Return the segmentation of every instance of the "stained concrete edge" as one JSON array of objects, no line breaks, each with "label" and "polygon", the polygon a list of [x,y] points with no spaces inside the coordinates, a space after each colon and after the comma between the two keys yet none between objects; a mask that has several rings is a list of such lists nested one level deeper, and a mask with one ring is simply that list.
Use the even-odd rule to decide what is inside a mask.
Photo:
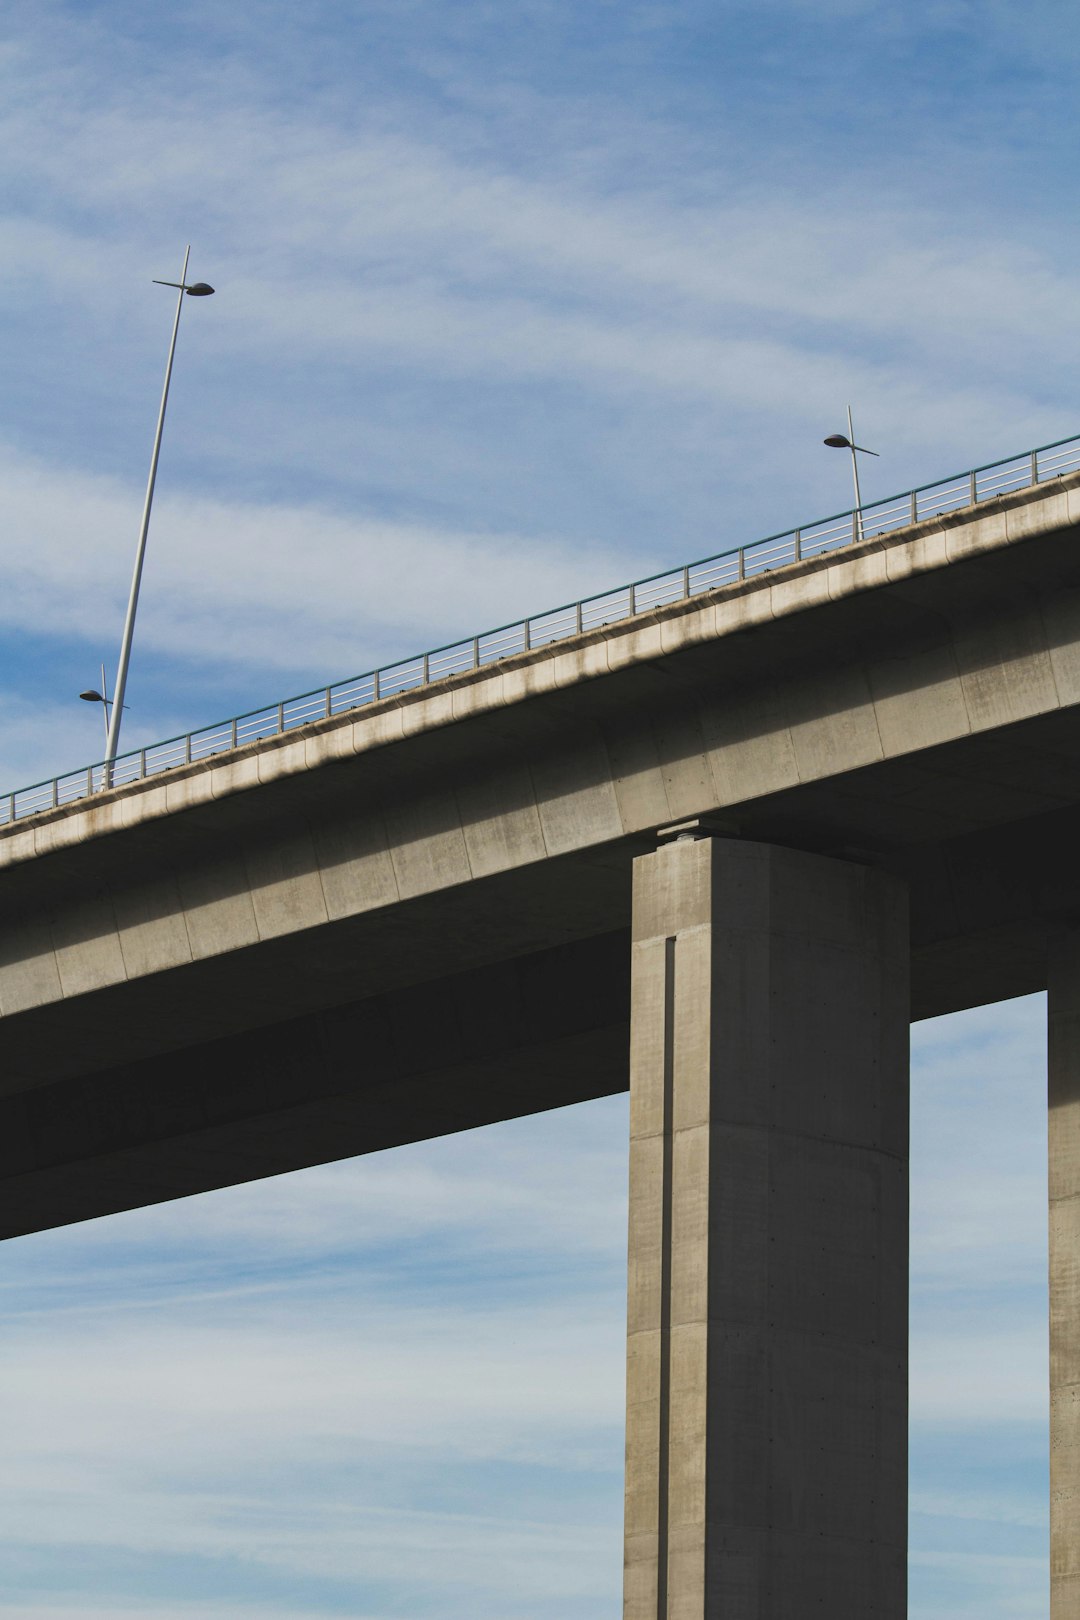
[{"label": "stained concrete edge", "polygon": [[1080,472],[964,509],[945,513],[847,547],[743,579],[709,592],[445,679],[152,777],[0,827],[0,868],[11,866],[291,776],[529,700],[551,690],[567,691],[620,668],[736,634],[787,617],[1026,542],[1080,521]]}]

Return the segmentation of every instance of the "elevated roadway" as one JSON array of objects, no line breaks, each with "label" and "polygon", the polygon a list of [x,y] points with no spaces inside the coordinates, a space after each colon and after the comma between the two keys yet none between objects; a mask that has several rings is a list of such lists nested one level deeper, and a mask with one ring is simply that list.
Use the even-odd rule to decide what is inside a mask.
[{"label": "elevated roadway", "polygon": [[[1080,475],[1073,475],[793,565],[0,828],[0,1233],[10,1236],[631,1088],[631,1299],[627,1549],[627,1620],[779,1619],[800,1582],[840,1620],[903,1613],[907,1021],[1052,986],[1052,1193],[1062,1234],[1051,1254],[1059,1410],[1078,1409],[1080,1296],[1070,1222],[1080,1205],[1080,859]],[[1080,1463],[1069,1462],[1057,1487],[1055,1616],[1080,1600],[1080,1548],[1063,1526],[1080,1487]],[[742,1454],[719,1416],[731,1389],[758,1414]],[[753,1379],[771,1357],[784,1372],[788,1419]],[[740,1481],[766,1456],[786,1457],[743,1512]],[[756,1286],[745,1261],[760,1238],[764,1274],[788,1278],[781,1301]],[[753,1321],[756,1350],[739,1366],[726,1360],[737,1324]],[[841,1456],[834,1439],[846,1422],[878,1438]],[[1061,1456],[1080,1457],[1080,1423],[1058,1419]],[[817,1264],[828,1320],[797,1281]],[[843,1280],[855,1271],[869,1280],[854,1305]],[[732,1251],[728,1216],[747,1241]]]},{"label": "elevated roadway", "polygon": [[912,1016],[920,1018],[1045,987],[1047,935],[1080,908],[1076,810],[1080,788],[1080,475],[800,564],[544,649],[0,829],[1,1231],[13,1233],[625,1089],[631,859],[655,846],[657,829],[697,816],[733,836],[840,857],[904,876],[912,891]]}]

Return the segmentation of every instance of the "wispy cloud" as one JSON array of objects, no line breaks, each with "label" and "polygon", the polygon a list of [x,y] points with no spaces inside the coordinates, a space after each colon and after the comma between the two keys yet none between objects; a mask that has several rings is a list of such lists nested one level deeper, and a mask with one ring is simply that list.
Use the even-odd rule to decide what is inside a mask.
[{"label": "wispy cloud", "polygon": [[[28,1239],[12,1246],[6,1293],[5,1387],[15,1415],[8,1437],[11,1488],[3,1516],[13,1540],[65,1559],[90,1546],[142,1561],[239,1559],[267,1580],[306,1580],[370,1594],[348,1613],[379,1614],[379,1589],[411,1593],[412,1613],[450,1615],[478,1603],[507,1618],[605,1613],[617,1594],[625,1215],[625,1098],[616,1099]],[[925,1276],[928,1251],[935,1294],[952,1266],[948,1322],[924,1313],[916,1290],[912,1402],[915,1431],[915,1570],[977,1589],[978,1564],[938,1548],[945,1523],[969,1523],[998,1538],[1038,1531],[1044,1504],[1028,1495],[947,1485],[920,1460],[928,1441],[970,1449],[970,1437],[1038,1432],[1046,1420],[1041,1310],[1015,1306],[970,1328],[963,1300],[985,1284],[994,1249],[1013,1219],[1004,1209],[986,1209],[983,1253],[974,1255],[962,1221],[931,1233],[923,1203],[948,1211],[955,1138],[970,1124],[967,1086],[981,1086],[998,1112],[1028,1113],[1041,1052],[1041,997],[1001,1007],[981,1032],[973,1015],[934,1021],[916,1030],[916,1277]],[[993,1613],[1014,1620],[1020,1569],[1039,1572],[1021,1552],[1007,1555]],[[972,1146],[972,1172],[998,1147],[990,1132]],[[1030,1154],[1014,1136],[1012,1149],[1035,1181]],[[919,1143],[932,1135],[938,1146],[927,1162]]]},{"label": "wispy cloud", "polygon": [[942,1293],[956,1299],[958,1261],[964,1258],[963,1284],[972,1296],[991,1294],[998,1288],[1046,1274],[1046,1035],[1043,997],[1003,1003],[972,1016],[934,1020],[913,1030],[914,1080],[918,1108],[912,1144],[912,1230],[919,1260],[913,1284],[928,1301]]},{"label": "wispy cloud", "polygon": [[[0,272],[20,321],[7,346],[10,385],[3,448],[6,589],[1,610],[8,627],[112,650],[127,582],[169,302],[149,277],[175,274],[177,220],[191,221],[199,270],[220,284],[219,300],[187,315],[139,634],[147,659],[190,669],[199,701],[212,666],[223,696],[200,714],[136,702],[130,722],[141,739],[279,695],[277,684],[310,685],[842,506],[848,489],[819,439],[847,398],[868,413],[881,493],[1070,429],[1071,374],[1059,341],[1077,297],[1073,260],[1053,243],[1004,237],[997,211],[950,210],[914,186],[867,191],[861,166],[831,168],[828,189],[807,190],[798,166],[753,186],[668,110],[626,114],[594,87],[571,97],[546,84],[508,86],[463,74],[459,53],[478,28],[418,5],[433,44],[370,96],[348,95],[327,71],[310,95],[293,94],[253,15],[204,19],[213,48],[182,32],[163,54],[143,49],[137,30],[53,5],[25,18],[6,56],[0,168],[11,171]],[[275,48],[307,74],[324,11],[303,31],[279,7]],[[699,28],[705,15],[635,7],[630,30]],[[566,7],[544,4],[530,14],[537,28],[566,27]],[[373,42],[401,20],[369,7]],[[30,776],[83,758],[35,759]],[[41,698],[65,700],[43,665]],[[542,143],[519,138],[523,106]],[[487,22],[508,51],[511,37],[494,11]]]},{"label": "wispy cloud", "polygon": [[[96,754],[100,716],[73,697],[115,645],[129,573],[171,301],[149,278],[175,274],[186,237],[219,297],[185,313],[140,623],[129,738],[147,740],[844,506],[847,470],[819,444],[850,398],[874,449],[871,497],[1076,429],[1069,334],[1078,290],[1062,127],[1077,44],[1053,7],[936,0],[900,9],[868,1],[574,5],[564,0],[456,7],[424,0],[156,8],[15,1],[0,58],[2,548],[0,723],[13,786]],[[618,1102],[21,1241],[5,1250],[5,1581],[0,1616],[79,1620],[130,1613],[147,1620],[423,1616],[447,1620],[592,1620],[618,1611],[626,1119]],[[991,1464],[943,1470],[981,1445],[1039,1460],[1044,1436],[1044,1155],[1040,1007],[1028,1002],[916,1031],[913,1215],[913,1433],[917,1620],[1019,1620],[1046,1608],[1032,1557],[1045,1482],[994,1489]]]},{"label": "wispy cloud", "polygon": [[[601,546],[583,553],[554,536],[455,532],[384,519],[351,518],[324,506],[216,500],[164,493],[157,507],[140,634],[157,651],[202,660],[249,663],[296,678],[314,671],[337,679],[370,667],[377,659],[419,651],[441,636],[462,635],[565,600],[566,595],[618,582],[626,559]],[[53,469],[44,463],[11,453],[0,458],[12,546],[0,616],[9,626],[87,639],[117,617],[125,594],[140,509],[137,494],[114,479]]]},{"label": "wispy cloud", "polygon": [[[380,1588],[412,1594],[416,1612],[457,1616],[478,1600],[509,1616],[605,1613],[617,1575],[622,1412],[625,1101],[612,1101],[94,1224],[10,1245],[3,1366],[7,1407],[0,1563],[18,1571],[14,1548],[28,1549],[34,1569],[90,1551],[147,1565],[145,1613],[156,1616],[153,1559],[188,1560],[195,1569],[238,1559],[265,1581],[314,1583],[334,1613],[341,1590],[354,1593],[349,1614],[378,1615]],[[27,1611],[57,1600],[35,1574]]]}]

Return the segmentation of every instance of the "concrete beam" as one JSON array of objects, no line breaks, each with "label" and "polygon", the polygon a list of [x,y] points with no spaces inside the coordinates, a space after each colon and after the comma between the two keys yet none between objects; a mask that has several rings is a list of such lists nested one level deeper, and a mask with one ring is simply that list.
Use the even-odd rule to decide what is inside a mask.
[{"label": "concrete beam", "polygon": [[[333,717],[305,736],[276,741],[0,831],[0,1084],[58,1080],[85,1044],[62,1028],[123,1043],[117,1062],[151,1053],[144,1040],[165,1027],[169,1008],[199,1006],[203,1027],[179,1034],[180,1043],[225,1034],[242,1005],[255,1023],[342,999],[442,973],[431,944],[451,934],[458,947],[495,959],[626,925],[626,867],[662,824],[688,815],[723,814],[746,836],[904,869],[914,851],[1043,815],[1072,814],[1080,800],[1080,597],[1074,565],[1079,489],[1029,492],[1002,511],[984,509],[742,585],[588,637],[399,701],[392,710]],[[1030,988],[1026,979],[1012,991],[994,975],[985,998]],[[964,999],[980,995],[977,972],[965,970]],[[197,980],[222,993],[187,994]]]},{"label": "concrete beam", "polygon": [[565,1105],[625,1089],[629,1007],[626,935],[616,934],[430,982],[162,1055],[155,1062],[117,1066],[0,1098],[0,1239]]},{"label": "concrete beam", "polygon": [[[290,1029],[446,979],[447,974],[529,960],[578,941],[583,976],[605,940],[630,928],[630,864],[653,845],[656,826],[689,815],[720,814],[744,839],[853,860],[905,878],[912,894],[912,1015],[919,1018],[1044,987],[1048,935],[1080,911],[1080,871],[1071,856],[1080,789],[1080,603],[1075,564],[1080,488],[1075,479],[786,570],[447,683],[276,741],[0,831],[0,1098],[26,1098],[126,1073],[135,1098],[157,1096],[170,1073],[173,1140],[204,1132],[199,1091],[179,1078],[244,1066],[221,1056],[233,1040],[262,1055],[246,1095],[251,1135],[237,1174],[261,1175],[335,1155],[334,1132],[299,1131],[291,1162],[266,1124],[292,1063]],[[149,1140],[123,1147],[128,1203],[142,1201],[160,1164],[163,1193],[221,1184],[214,1154],[191,1154],[179,1183]],[[594,1031],[589,1062],[552,1072],[551,1105],[595,1095],[589,1066],[625,1081],[625,1035],[614,1022]],[[398,1092],[402,1108],[381,1139],[352,1130],[350,1151],[425,1134],[425,1117]],[[522,1075],[543,1069],[544,1033],[535,1053],[523,1042],[513,1064]],[[514,1099],[461,1069],[462,1093]],[[100,1210],[100,1179],[91,1170],[81,1209]]]},{"label": "concrete beam", "polygon": [[852,865],[759,845],[706,839],[673,843],[635,862],[631,1035],[631,1146],[624,1620],[787,1620],[794,1615],[828,1615],[831,1620],[901,1620],[906,1614],[906,1477],[908,1034],[906,905],[902,882]]}]

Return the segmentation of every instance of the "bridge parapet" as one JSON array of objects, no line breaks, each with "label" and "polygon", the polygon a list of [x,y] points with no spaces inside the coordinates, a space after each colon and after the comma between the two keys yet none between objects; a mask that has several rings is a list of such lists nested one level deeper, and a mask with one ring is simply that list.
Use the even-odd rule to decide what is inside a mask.
[{"label": "bridge parapet", "polygon": [[140,781],[243,746],[292,733],[308,724],[491,666],[522,653],[576,639],[612,623],[632,619],[813,558],[955,514],[966,507],[994,507],[1008,494],[1057,484],[1080,469],[1080,437],[1071,437],[873,504],[774,535],[406,659],[393,664],[127,753],[110,764],[93,764],[0,796],[0,827],[128,783]]},{"label": "bridge parapet", "polygon": [[[639,670],[646,686],[655,663],[758,631],[867,593],[901,586],[964,560],[990,556],[1021,542],[1080,525],[1080,471],[1060,479],[850,545],[840,552],[826,551],[734,582],[581,632],[568,641],[529,648],[486,664],[390,694],[361,708],[326,714],[234,747],[222,747],[107,789],[40,806],[32,816],[11,816],[0,828],[0,868],[28,859],[354,757],[363,756],[460,722],[475,721],[543,699],[555,727],[557,707],[589,708],[588,699],[570,697],[586,683]],[[730,663],[733,678],[744,683],[751,669],[773,683],[793,659],[814,654],[804,642],[824,635],[819,615],[802,638],[791,626],[783,637],[756,638],[754,652],[741,641]],[[1002,722],[1001,702],[985,685],[974,706],[973,729]],[[667,814],[658,803],[636,830],[683,813]],[[767,645],[768,659],[754,655]],[[1017,707],[1011,692],[1005,707]]]}]

